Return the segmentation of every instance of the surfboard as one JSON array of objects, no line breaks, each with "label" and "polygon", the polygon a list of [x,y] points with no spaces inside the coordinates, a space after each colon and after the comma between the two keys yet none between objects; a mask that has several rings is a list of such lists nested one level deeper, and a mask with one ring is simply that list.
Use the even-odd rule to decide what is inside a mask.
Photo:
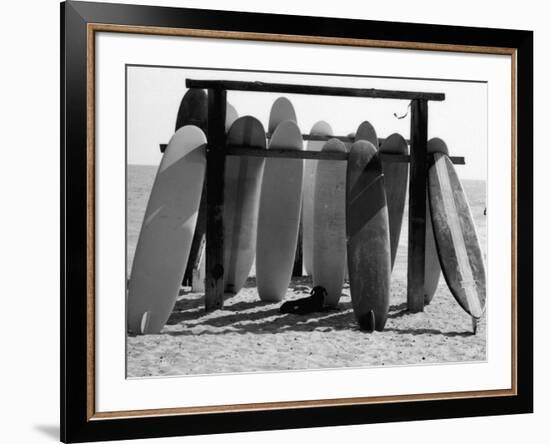
[{"label": "surfboard", "polygon": [[206,133],[207,129],[208,113],[208,108],[207,95],[205,91],[201,89],[196,89],[192,88],[187,90],[180,103],[176,119],[175,130],[187,125],[192,125],[196,126]]},{"label": "surfboard", "polygon": [[[347,251],[346,246],[346,162],[340,161],[329,161],[323,160],[318,163],[315,178],[313,213],[313,287],[319,286],[324,287],[327,293],[325,297],[325,305],[329,307],[337,307],[342,291]],[[322,152],[348,152],[344,144],[336,139],[330,139],[322,148]]]},{"label": "surfboard", "polygon": [[206,160],[205,154],[206,138],[202,130],[194,126],[183,126],[173,135],[164,153],[156,175],[146,209],[137,245],[130,278],[127,299],[127,326],[129,332],[140,334],[158,333],[163,328],[173,309],[178,293],[189,254],[197,217],[205,174]]},{"label": "surfboard", "polygon": [[[260,205],[258,219],[256,256],[256,273],[258,292],[262,301],[280,302],[284,297],[290,282],[297,243],[302,196],[303,160],[299,159],[266,158],[260,197]],[[268,149],[281,148],[303,150],[302,136],[298,127],[293,121],[286,121],[279,124],[273,134]]]},{"label": "surfboard", "polygon": [[[271,135],[280,123],[287,120],[294,121],[297,125],[297,119],[295,110],[290,100],[284,96],[276,99],[271,107],[270,112],[268,126],[268,131]],[[299,230],[294,263],[292,274],[294,276],[302,276],[303,272],[302,243],[303,231],[302,229],[303,225],[302,221],[303,213],[300,216]]]},{"label": "surfboard", "polygon": [[361,140],[354,143],[350,150],[347,168],[346,211],[347,250],[351,299],[355,316],[361,329],[372,332],[373,330],[382,331],[386,323],[389,306],[391,263],[391,255],[388,213],[381,162],[376,148],[369,142]]},{"label": "surfboard", "polygon": [[425,257],[424,300],[424,305],[429,305],[433,298],[437,289],[441,272],[434,236],[430,210],[429,195],[426,198],[426,224],[425,247]]},{"label": "surfboard", "polygon": [[467,199],[453,165],[447,155],[440,153],[434,153],[434,164],[429,171],[429,193],[431,214],[434,234],[439,260],[447,285],[460,306],[477,321],[483,315],[486,297],[486,282],[484,261],[473,218]]},{"label": "surfboard", "polygon": [[[202,89],[189,89],[181,101],[176,123],[176,129],[185,125],[196,125],[206,133],[207,129],[207,121],[208,109],[207,94]],[[201,283],[197,285],[195,276],[200,275],[201,264],[200,257],[205,257],[200,255],[201,244],[204,240],[206,227],[206,187],[204,187],[202,192],[197,222],[189,256],[183,280],[184,285],[190,281],[193,283],[193,288],[197,289],[201,289]],[[226,121],[225,126],[226,132],[238,117],[235,107],[228,102],[226,109]]]},{"label": "surfboard", "polygon": [[[255,257],[257,226],[260,192],[265,159],[260,157],[236,156],[228,156],[226,160],[225,175],[224,202],[224,284],[225,292],[236,294],[243,286],[249,274]],[[245,116],[236,120],[231,127],[227,136],[227,144],[240,145],[261,150],[266,150],[266,135],[263,125],[255,118],[251,116]]]},{"label": "surfboard", "polygon": [[[206,189],[204,186],[201,198],[201,203],[199,210],[198,222],[196,227],[197,239],[196,241],[199,245],[197,249],[194,243],[192,246],[193,255],[190,254],[190,258],[188,262],[188,267],[192,267],[192,292],[205,292],[204,282],[206,276],[205,275],[205,251],[204,253],[206,222]],[[238,117],[235,107],[228,103],[227,103],[225,128],[227,132],[232,124]],[[184,275],[184,285],[188,280]]]},{"label": "surfboard", "polygon": [[198,253],[195,266],[193,268],[192,289],[191,287],[192,292],[199,293],[204,293],[205,291],[206,268],[205,265],[205,247],[206,241],[205,237],[203,237]]},{"label": "surfboard", "polygon": [[[408,183],[408,164],[382,160],[382,165],[387,202],[390,232],[391,260],[391,265],[393,269],[402,226],[403,216]],[[407,143],[405,139],[400,135],[395,133],[386,138],[380,147],[380,153],[402,155],[407,155],[409,151]]]},{"label": "surfboard", "polygon": [[233,124],[238,118],[238,113],[236,109],[233,105],[228,102],[226,106],[226,114],[225,129],[227,133]]},{"label": "surfboard", "polygon": [[[180,128],[187,125],[193,125],[198,127],[205,133],[207,132],[208,110],[208,102],[206,92],[202,89],[193,89],[187,90],[182,99],[177,114],[175,128],[176,131]],[[190,249],[189,259],[185,265],[185,271],[183,279],[183,284],[193,281],[194,268],[200,267],[197,258],[201,243],[203,239],[205,230],[206,206],[206,192],[204,189],[202,192],[197,222]]]},{"label": "surfboard", "polygon": [[376,131],[370,122],[364,120],[359,126],[355,134],[355,141],[359,141],[362,140],[370,142],[378,151],[379,144],[378,139]]},{"label": "surfboard", "polygon": [[[436,292],[441,272],[434,236],[430,210],[429,195],[427,195],[426,212],[426,224],[425,247],[425,277],[424,281],[425,293],[424,292],[425,305],[430,304]],[[428,141],[427,152],[431,154],[438,152],[448,155],[449,151],[444,141],[439,138],[433,138]],[[434,168],[432,164],[429,168]]]},{"label": "surfboard", "polygon": [[[349,273],[347,261],[347,254],[346,256],[344,276],[344,280],[345,282],[349,282]],[[356,132],[352,132],[347,134],[347,137],[352,140],[355,140],[356,134]],[[346,140],[345,145],[348,153],[350,149],[353,143],[354,142],[347,142]]]},{"label": "surfboard", "polygon": [[[303,195],[302,214],[303,234],[302,238],[303,258],[303,264],[306,275],[313,275],[313,222],[314,214],[313,209],[316,169],[319,163],[317,160],[306,159],[304,162],[304,172]],[[311,128],[310,135],[328,136],[332,136],[332,129],[328,123],[323,121],[319,121]],[[306,147],[306,151],[321,151],[325,143],[324,141],[318,141],[308,140]]]},{"label": "surfboard", "polygon": [[278,97],[274,102],[271,108],[269,117],[268,130],[269,134],[273,134],[279,124],[283,122],[288,120],[292,121],[297,124],[297,119],[295,111],[293,106],[289,99],[285,97]]}]

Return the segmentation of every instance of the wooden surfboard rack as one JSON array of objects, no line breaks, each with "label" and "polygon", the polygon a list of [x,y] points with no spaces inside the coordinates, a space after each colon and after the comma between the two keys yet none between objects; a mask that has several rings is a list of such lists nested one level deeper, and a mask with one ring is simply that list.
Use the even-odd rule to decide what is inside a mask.
[{"label": "wooden surfboard rack", "polygon": [[[348,157],[348,153],[330,152],[300,151],[281,149],[271,149],[267,151],[262,151],[244,146],[232,145],[226,145],[225,155],[240,156],[245,156],[271,158],[305,159],[324,160],[336,160],[347,161]],[[410,163],[410,155],[389,154],[387,153],[380,153],[381,160],[387,162]],[[316,138],[310,138],[305,134],[302,140],[310,140],[327,141],[330,139],[335,138],[340,140],[349,138],[314,136]],[[450,156],[449,159],[455,164],[464,165],[465,161],[464,157],[456,156]],[[160,148],[161,153],[163,153],[167,145],[161,143]],[[380,139],[380,146],[385,139]]]},{"label": "wooden surfboard rack", "polygon": [[[382,154],[384,161],[403,162],[410,163],[409,186],[409,219],[407,289],[407,301],[409,312],[419,312],[424,310],[424,279],[426,212],[426,193],[428,158],[427,149],[428,101],[445,101],[445,93],[384,90],[273,83],[218,80],[202,80],[186,79],[187,88],[207,89],[208,95],[208,106],[206,187],[207,199],[206,236],[205,311],[223,308],[224,291],[223,284],[224,271],[223,265],[224,231],[223,209],[224,203],[224,173],[226,156],[254,156],[296,159],[337,160],[346,161],[348,157],[347,153],[297,151],[281,149],[257,150],[242,146],[226,146],[225,128],[227,97],[227,91],[241,91],[370,98],[375,99],[398,99],[411,101],[410,155]],[[328,140],[329,137],[304,135],[303,140]],[[465,164],[464,157],[451,157],[451,161],[456,164]],[[349,136],[339,136],[338,139],[345,142],[354,142]],[[160,146],[162,152],[165,145]]]}]

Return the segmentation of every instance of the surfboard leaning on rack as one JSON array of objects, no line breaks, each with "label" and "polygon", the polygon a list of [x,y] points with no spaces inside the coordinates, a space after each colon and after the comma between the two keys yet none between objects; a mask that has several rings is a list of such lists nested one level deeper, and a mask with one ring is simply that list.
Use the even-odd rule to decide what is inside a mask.
[{"label": "surfboard leaning on rack", "polygon": [[178,295],[196,226],[197,216],[205,174],[206,162],[205,150],[206,138],[202,130],[194,126],[183,126],[173,135],[164,153],[156,175],[146,209],[136,248],[127,294],[127,327],[129,332],[137,334],[158,333],[163,328],[171,313]]},{"label": "surfboard leaning on rack", "polygon": [[[260,197],[260,206],[259,210],[256,255],[256,271],[258,292],[261,300],[275,302],[281,301],[284,297],[291,279],[297,243],[301,208],[302,194],[303,160],[299,159],[292,160],[276,158],[266,159]],[[299,129],[295,122],[289,120],[283,122],[278,125],[270,140],[269,148],[282,148],[299,150],[303,149],[302,137]]]},{"label": "surfboard leaning on rack", "polygon": [[360,140],[353,144],[350,151],[347,168],[346,217],[347,250],[351,299],[355,316],[361,329],[371,332],[375,330],[382,331],[385,325],[389,308],[391,264],[388,211],[381,164],[377,150],[370,142]]},{"label": "surfboard leaning on rack", "polygon": [[484,313],[486,298],[486,281],[484,261],[473,218],[465,193],[452,163],[446,154],[436,152],[433,156],[434,165],[429,169],[429,190],[430,206],[434,235],[440,263],[446,282],[459,305],[472,317],[474,332],[476,331],[478,321]]},{"label": "surfboard leaning on rack", "polygon": [[[260,157],[238,156],[229,156],[226,160],[224,194],[224,286],[225,292],[236,294],[243,286],[248,276],[255,258],[258,214],[261,185],[264,167],[265,159]],[[227,137],[227,144],[244,146],[261,150],[266,150],[266,133],[260,121],[251,116],[245,116],[236,120],[229,130]]]}]

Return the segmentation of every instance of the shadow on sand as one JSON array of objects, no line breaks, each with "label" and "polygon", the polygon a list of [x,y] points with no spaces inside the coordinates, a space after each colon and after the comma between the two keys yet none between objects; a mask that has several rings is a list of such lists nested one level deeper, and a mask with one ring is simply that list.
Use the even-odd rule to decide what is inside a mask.
[{"label": "shadow on sand", "polygon": [[[278,310],[282,302],[278,303],[265,302],[260,300],[232,302],[233,297],[227,297],[223,311],[214,316],[204,311],[204,295],[188,292],[182,292],[166,325],[173,326],[182,324],[183,329],[178,331],[166,331],[162,334],[173,336],[214,335],[222,335],[228,333],[251,334],[275,334],[290,331],[298,332],[355,330],[359,331],[349,297],[346,302],[341,300],[337,308],[314,313],[305,316],[290,314],[283,314]],[[470,336],[471,332],[444,332],[434,329],[399,329],[387,327],[384,331],[400,334],[425,335],[441,335],[449,337],[462,336]],[[297,296],[304,296],[308,294],[311,288],[311,277],[293,278],[289,288]],[[407,304],[403,302],[389,307],[388,320],[400,318],[409,314]],[[255,278],[249,278],[246,283],[246,288],[255,287]],[[198,326],[214,327],[198,332],[191,328]],[[348,288],[347,282],[343,288]]]},{"label": "shadow on sand", "polygon": [[472,331],[454,332],[442,332],[441,330],[425,328],[407,329],[403,329],[387,328],[383,331],[398,333],[396,334],[408,334],[416,336],[421,335],[439,335],[451,338],[454,337],[467,337],[475,335]]}]

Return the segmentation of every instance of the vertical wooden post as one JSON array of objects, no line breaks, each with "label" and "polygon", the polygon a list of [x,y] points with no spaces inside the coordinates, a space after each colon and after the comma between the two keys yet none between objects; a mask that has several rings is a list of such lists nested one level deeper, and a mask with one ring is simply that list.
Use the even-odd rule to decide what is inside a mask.
[{"label": "vertical wooden post", "polygon": [[223,286],[224,270],[223,265],[224,231],[223,211],[224,203],[225,147],[226,90],[216,88],[208,90],[208,119],[207,136],[208,140],[207,151],[206,184],[207,201],[206,220],[206,259],[205,286],[205,308],[207,312],[223,307],[223,298],[224,290]]},{"label": "vertical wooden post", "polygon": [[422,312],[424,307],[425,246],[426,219],[427,147],[428,119],[428,105],[426,100],[420,99],[414,99],[411,104],[411,146],[409,196],[408,264],[407,281],[407,301],[409,312]]}]

